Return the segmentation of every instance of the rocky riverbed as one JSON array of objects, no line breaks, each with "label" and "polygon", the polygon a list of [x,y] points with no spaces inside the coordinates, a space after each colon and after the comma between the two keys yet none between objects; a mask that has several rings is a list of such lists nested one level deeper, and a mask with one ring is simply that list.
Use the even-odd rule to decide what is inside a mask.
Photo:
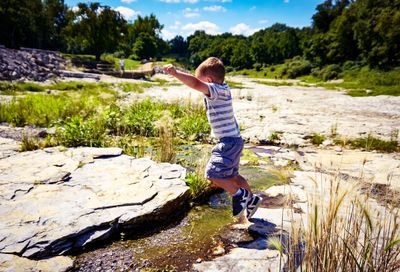
[{"label": "rocky riverbed", "polygon": [[[400,166],[399,153],[381,153],[363,150],[352,150],[334,145],[332,141],[319,146],[312,145],[309,140],[313,133],[319,133],[328,137],[333,134],[356,138],[371,133],[383,139],[389,139],[400,126],[400,98],[385,96],[358,98],[349,97],[342,92],[330,91],[320,88],[292,87],[273,87],[260,84],[250,79],[231,78],[243,84],[243,89],[234,89],[234,106],[238,120],[243,129],[243,135],[251,144],[247,148],[277,167],[292,165],[296,167],[290,184],[259,190],[264,197],[262,206],[251,221],[227,226],[220,236],[226,237],[225,232],[233,235],[223,243],[211,243],[205,252],[193,253],[184,265],[183,271],[264,271],[268,268],[272,271],[279,271],[287,263],[287,256],[267,244],[268,239],[289,232],[294,222],[301,222],[306,227],[309,202],[317,196],[321,197],[329,190],[331,181],[339,178],[347,186],[363,183],[354,191],[362,196],[366,191],[375,192],[367,202],[376,210],[387,213],[387,205],[398,205],[394,200],[399,197],[400,177]],[[64,271],[72,268],[73,261],[68,255],[75,251],[90,248],[126,230],[152,227],[169,218],[176,223],[165,230],[168,235],[158,237],[159,242],[178,237],[179,233],[172,230],[178,221],[183,224],[187,221],[175,213],[176,207],[187,205],[188,189],[184,181],[185,169],[178,165],[158,164],[148,159],[136,159],[122,154],[120,149],[75,148],[71,149],[55,148],[18,153],[19,140],[8,128],[2,130],[0,141],[0,213],[4,219],[0,223],[0,270]],[[138,253],[127,245],[125,249],[111,246],[90,252],[79,261],[81,271],[95,271],[99,268],[114,271],[130,271],[150,267],[146,261],[132,260],[131,256]],[[201,95],[182,86],[151,87],[141,94],[125,93],[119,103],[128,104],[134,100],[149,97],[166,101],[185,100],[201,103]],[[273,132],[280,135],[276,143],[282,146],[255,146],[254,144],[269,143]],[[243,239],[234,239],[237,232],[251,235]],[[185,258],[183,254],[170,252],[172,258]],[[119,81],[102,75],[102,81]],[[157,76],[166,79],[171,79],[162,75]],[[214,250],[219,254],[209,254]]]}]

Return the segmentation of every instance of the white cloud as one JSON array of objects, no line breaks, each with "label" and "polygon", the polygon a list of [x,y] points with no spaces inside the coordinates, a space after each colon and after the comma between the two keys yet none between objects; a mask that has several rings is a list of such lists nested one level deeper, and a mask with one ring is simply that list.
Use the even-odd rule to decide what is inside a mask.
[{"label": "white cloud", "polygon": [[258,23],[261,24],[265,24],[269,22],[268,19],[261,19],[263,20],[259,20]]},{"label": "white cloud", "polygon": [[120,1],[124,3],[131,4],[132,2],[136,2],[138,0],[122,0]]},{"label": "white cloud", "polygon": [[200,15],[199,10],[198,8],[194,9],[189,8],[185,8],[183,12],[184,13],[184,17],[189,18],[199,17]]},{"label": "white cloud", "polygon": [[120,6],[116,8],[113,9],[121,13],[122,16],[127,20],[132,20],[137,15],[141,13],[139,12],[134,10],[126,7]]},{"label": "white cloud", "polygon": [[284,3],[289,3],[289,0],[284,0]]},{"label": "white cloud", "polygon": [[79,7],[78,6],[74,6],[74,8],[73,6],[71,10],[74,12],[75,12],[79,11]]},{"label": "white cloud", "polygon": [[174,25],[168,27],[171,28],[169,29],[175,30],[180,28],[181,24],[181,22],[179,21],[175,21]]},{"label": "white cloud", "polygon": [[182,3],[180,2],[187,3],[191,3],[193,4],[198,2],[201,0],[160,0],[160,2],[169,3]]},{"label": "white cloud", "polygon": [[240,23],[234,26],[229,29],[232,34],[237,35],[243,35],[247,36],[251,35],[255,32],[259,30],[258,28],[256,29],[252,29],[251,27],[244,23]]},{"label": "white cloud", "polygon": [[169,40],[173,39],[177,34],[176,32],[173,32],[166,29],[162,29],[161,34],[164,39]]},{"label": "white cloud", "polygon": [[184,17],[189,18],[193,18],[198,17],[201,15],[198,13],[186,13],[185,12]]},{"label": "white cloud", "polygon": [[225,8],[221,6],[216,5],[212,6],[207,6],[202,9],[206,11],[217,12],[225,12],[227,11],[226,8]]},{"label": "white cloud", "polygon": [[195,24],[191,23],[187,24],[181,28],[184,30],[189,31],[189,35],[190,34],[197,30],[203,30],[207,33],[213,35],[219,34],[219,27],[215,24],[208,21],[202,21],[200,22]]}]

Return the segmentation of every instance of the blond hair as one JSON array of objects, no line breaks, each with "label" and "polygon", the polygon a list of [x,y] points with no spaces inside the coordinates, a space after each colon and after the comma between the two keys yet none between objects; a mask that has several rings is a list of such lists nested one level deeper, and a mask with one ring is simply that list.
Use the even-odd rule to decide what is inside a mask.
[{"label": "blond hair", "polygon": [[225,70],[223,62],[219,59],[215,57],[209,57],[198,66],[195,72],[196,77],[202,76],[206,76],[211,77],[213,82],[219,83],[223,83],[224,81],[225,74]]}]

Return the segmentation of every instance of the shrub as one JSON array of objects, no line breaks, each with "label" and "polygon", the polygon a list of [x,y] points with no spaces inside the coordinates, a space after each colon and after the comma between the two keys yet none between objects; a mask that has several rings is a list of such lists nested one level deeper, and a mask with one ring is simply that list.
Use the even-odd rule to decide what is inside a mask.
[{"label": "shrub", "polygon": [[319,78],[320,78],[325,81],[331,80],[337,78],[341,72],[341,69],[339,65],[335,64],[332,64],[325,67],[320,71]]},{"label": "shrub", "polygon": [[323,143],[323,142],[326,138],[325,136],[318,133],[313,133],[312,136],[311,140],[312,144],[317,145],[319,145]]},{"label": "shrub", "polygon": [[254,65],[253,63],[253,68],[257,71],[261,71],[262,67],[262,64],[260,63],[255,63]]},{"label": "shrub", "polygon": [[105,136],[106,132],[103,120],[99,118],[93,118],[85,119],[80,116],[74,116],[67,119],[62,126],[58,126],[55,140],[58,144],[63,145],[67,147],[86,146],[95,147],[101,147]]},{"label": "shrub", "polygon": [[309,74],[311,71],[312,67],[311,63],[307,60],[303,59],[300,57],[293,57],[295,58],[286,61],[284,66],[280,74],[280,77],[283,77],[287,75],[288,78],[294,78],[305,75]]},{"label": "shrub", "polygon": [[154,102],[149,99],[131,105],[124,117],[124,124],[129,132],[139,135],[148,137],[151,136],[155,136],[155,131],[154,122],[160,118],[163,104],[159,102]]}]

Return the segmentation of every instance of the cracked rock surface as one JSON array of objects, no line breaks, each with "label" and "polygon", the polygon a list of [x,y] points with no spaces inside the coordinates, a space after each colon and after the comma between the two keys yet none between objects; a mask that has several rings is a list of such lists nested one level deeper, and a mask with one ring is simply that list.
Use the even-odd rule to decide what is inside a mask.
[{"label": "cracked rock surface", "polygon": [[[24,257],[31,259],[41,259],[56,255],[62,255],[108,237],[114,233],[129,228],[147,228],[171,216],[177,206],[185,203],[190,191],[184,180],[186,172],[182,166],[163,163],[157,163],[147,158],[136,159],[122,154],[120,148],[73,148],[61,150],[57,147],[41,150],[19,153],[0,159],[0,226],[0,254],[7,254],[1,256]],[[1,258],[5,263],[7,258]]]}]

